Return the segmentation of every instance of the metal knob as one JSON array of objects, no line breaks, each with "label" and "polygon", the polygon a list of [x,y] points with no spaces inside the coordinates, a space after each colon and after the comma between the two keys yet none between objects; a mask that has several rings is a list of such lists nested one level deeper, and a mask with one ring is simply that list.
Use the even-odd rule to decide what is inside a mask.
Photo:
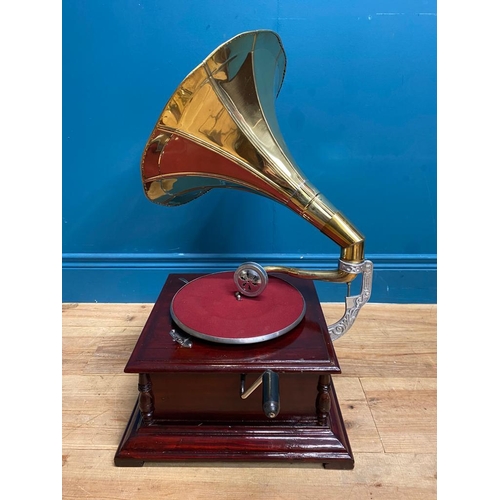
[{"label": "metal knob", "polygon": [[262,383],[263,387],[262,392],[262,408],[265,415],[269,418],[275,418],[279,414],[280,408],[279,378],[278,374],[269,370],[263,373]]}]

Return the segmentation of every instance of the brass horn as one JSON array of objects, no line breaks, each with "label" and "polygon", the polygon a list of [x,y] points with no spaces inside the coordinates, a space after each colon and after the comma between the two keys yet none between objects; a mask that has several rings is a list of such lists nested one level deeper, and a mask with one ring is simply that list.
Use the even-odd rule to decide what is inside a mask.
[{"label": "brass horn", "polygon": [[217,187],[242,189],[268,197],[285,205],[311,223],[341,247],[338,269],[309,271],[278,266],[265,267],[266,272],[279,272],[303,278],[345,283],[350,284],[359,273],[363,275],[361,295],[346,296],[346,310],[343,318],[328,328],[332,339],[336,339],[350,328],[362,306],[371,297],[372,263],[364,258],[364,237],[306,178],[292,159],[278,126],[274,103],[282,84],[285,72],[286,56],[279,36],[272,31],[258,30],[243,33],[232,38],[214,51],[184,79],[165,106],[144,149],[141,165],[142,180],[146,196],[153,202],[167,206],[174,206],[186,203]]}]

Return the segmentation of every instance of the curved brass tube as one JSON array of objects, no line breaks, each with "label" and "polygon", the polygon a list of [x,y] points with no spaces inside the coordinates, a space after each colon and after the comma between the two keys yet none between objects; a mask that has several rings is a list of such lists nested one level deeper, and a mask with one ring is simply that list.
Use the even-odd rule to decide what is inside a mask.
[{"label": "curved brass tube", "polygon": [[[335,269],[331,270],[306,270],[281,266],[265,266],[264,268],[267,273],[282,273],[298,278],[340,283],[351,283],[356,277],[359,272],[348,272],[348,270]],[[342,225],[335,226],[331,223],[328,227],[328,229],[341,227],[343,229],[347,228],[358,237],[358,241],[353,244],[341,248],[340,260],[345,264],[359,265],[365,262],[364,253],[364,239],[360,234],[355,232],[356,231],[350,223],[344,219],[340,212],[336,212],[337,220],[342,220]],[[333,217],[331,222],[336,221]],[[323,227],[323,232],[326,233]]]},{"label": "curved brass tube", "polygon": [[264,268],[267,273],[283,273],[291,276],[300,278],[332,282],[345,283],[351,282],[356,278],[357,274],[350,273],[340,270],[305,270],[281,266],[265,266]]}]

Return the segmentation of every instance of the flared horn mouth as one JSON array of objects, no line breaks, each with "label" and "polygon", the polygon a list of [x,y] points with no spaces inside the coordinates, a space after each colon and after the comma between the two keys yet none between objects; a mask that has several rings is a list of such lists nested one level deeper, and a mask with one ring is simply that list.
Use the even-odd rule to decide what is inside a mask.
[{"label": "flared horn mouth", "polygon": [[345,249],[343,257],[352,260],[363,260],[363,237],[349,222],[306,178],[291,156],[279,128],[275,110],[275,101],[283,82],[286,64],[286,56],[279,36],[272,31],[258,30],[240,34],[222,45],[213,52],[183,80],[163,109],[144,151],[141,168],[145,193],[150,200],[163,205],[174,206],[189,202],[214,188],[231,188],[247,190],[270,198],[290,208],[308,221]]}]

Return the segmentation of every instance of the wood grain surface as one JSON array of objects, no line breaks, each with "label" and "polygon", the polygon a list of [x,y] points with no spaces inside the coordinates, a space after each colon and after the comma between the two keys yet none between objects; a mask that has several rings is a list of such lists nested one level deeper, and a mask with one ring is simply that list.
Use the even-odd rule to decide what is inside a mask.
[{"label": "wood grain surface", "polygon": [[[194,467],[184,463],[169,465],[146,464],[143,468],[119,468],[114,466],[113,457],[137,397],[137,375],[122,372],[152,308],[152,304],[63,304],[62,471],[63,499],[173,499],[192,500],[212,498],[237,500],[270,499],[324,500],[336,498],[358,500],[436,499],[436,305],[366,304],[352,329],[334,345],[343,373],[333,378],[356,463],[353,471],[324,470],[320,465],[271,466],[254,464],[198,464]],[[343,313],[343,304],[322,304],[328,324],[336,321]]]}]

